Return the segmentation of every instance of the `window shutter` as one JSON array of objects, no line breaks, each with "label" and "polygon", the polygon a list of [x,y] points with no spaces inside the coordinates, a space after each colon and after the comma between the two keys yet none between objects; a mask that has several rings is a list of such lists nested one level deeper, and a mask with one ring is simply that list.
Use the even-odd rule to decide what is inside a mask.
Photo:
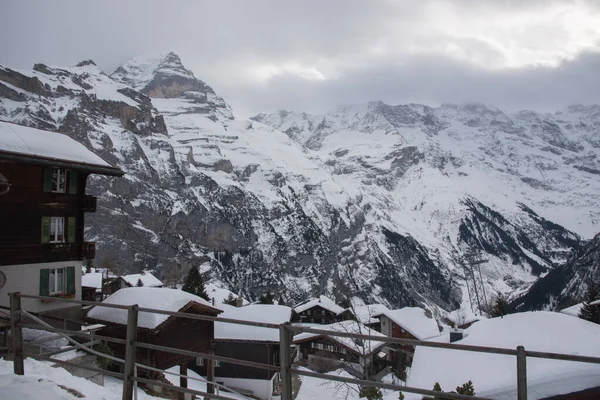
[{"label": "window shutter", "polygon": [[43,185],[43,191],[46,192],[51,192],[52,190],[52,175],[53,171],[52,168],[45,168],[44,170]]},{"label": "window shutter", "polygon": [[71,194],[75,194],[77,193],[78,175],[77,171],[70,170],[69,173],[69,193]]},{"label": "window shutter", "polygon": [[70,243],[74,243],[76,240],[76,218],[74,217],[68,217],[67,235],[69,244]]},{"label": "window shutter", "polygon": [[42,296],[49,296],[49,269],[43,269],[41,270],[40,271],[40,288],[39,295]]},{"label": "window shutter", "polygon": [[51,225],[51,217],[42,217],[41,236],[41,243],[49,243],[50,241]]},{"label": "window shutter", "polygon": [[67,295],[73,295],[76,293],[75,278],[75,267],[67,267]]}]

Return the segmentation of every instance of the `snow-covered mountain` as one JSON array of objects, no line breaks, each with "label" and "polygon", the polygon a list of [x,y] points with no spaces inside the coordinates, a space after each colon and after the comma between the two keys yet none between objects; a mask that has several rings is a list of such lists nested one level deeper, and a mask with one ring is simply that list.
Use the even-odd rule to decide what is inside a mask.
[{"label": "snow-covered mountain", "polygon": [[0,118],[70,134],[127,172],[123,179],[93,178],[90,191],[99,196],[98,212],[89,216],[87,238],[98,243],[97,263],[111,262],[132,273],[142,268],[159,269],[166,279],[178,279],[190,265],[201,265],[208,277],[253,300],[266,290],[282,294],[287,302],[324,292],[339,299],[356,294],[368,301],[380,300],[393,307],[423,303],[449,310],[457,307],[466,300],[460,257],[462,253],[482,251],[491,261],[482,268],[487,288],[510,293],[524,289],[580,247],[580,236],[590,237],[598,225],[600,196],[600,106],[577,106],[553,115],[525,112],[509,115],[480,105],[444,106],[436,109],[420,105],[389,106],[379,102],[341,108],[321,116],[289,112],[261,115],[249,120],[238,120],[224,100],[183,66],[178,56],[172,53],[158,57],[138,57],[127,62],[107,76],[91,60],[66,69],[36,64],[31,72],[0,67]]}]

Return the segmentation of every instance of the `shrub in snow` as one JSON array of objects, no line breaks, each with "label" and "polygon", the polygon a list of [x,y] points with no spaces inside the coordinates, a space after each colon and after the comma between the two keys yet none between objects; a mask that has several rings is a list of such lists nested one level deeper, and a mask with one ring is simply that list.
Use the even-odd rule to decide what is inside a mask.
[{"label": "shrub in snow", "polygon": [[368,400],[381,400],[384,398],[380,389],[376,387],[362,387],[360,391],[360,398],[365,398]]}]

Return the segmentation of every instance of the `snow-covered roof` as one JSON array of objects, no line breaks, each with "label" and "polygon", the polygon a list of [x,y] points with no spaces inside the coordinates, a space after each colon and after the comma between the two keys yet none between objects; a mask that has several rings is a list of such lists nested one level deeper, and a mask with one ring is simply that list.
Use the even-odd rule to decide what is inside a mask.
[{"label": "snow-covered roof", "polygon": [[294,307],[294,311],[297,313],[300,313],[316,306],[319,306],[336,314],[339,314],[345,311],[345,309],[336,304],[334,301],[325,296],[322,295],[317,298],[310,299]]},{"label": "snow-covered roof", "polygon": [[[326,335],[326,337],[337,342],[359,354],[366,355],[370,354],[385,345],[385,341],[366,340],[358,341],[351,338],[335,336],[333,332],[349,333],[378,336],[385,338],[386,336],[355,321],[351,320],[347,320],[327,325],[319,325],[314,327],[324,330],[332,331],[332,335]],[[301,333],[294,336],[293,341],[295,343],[301,342],[323,336],[325,335],[313,333]]]},{"label": "snow-covered roof", "polygon": [[101,173],[106,173],[116,175],[123,175],[119,169],[112,166],[82,144],[73,139],[65,134],[47,131],[1,121],[0,122],[0,152],[8,153],[20,156],[30,157],[36,159],[41,158],[61,162],[79,164],[91,167]]},{"label": "snow-covered roof", "polygon": [[[286,306],[257,304],[240,307],[236,307],[223,304],[218,306],[224,311],[219,317],[233,319],[256,322],[275,324],[281,324],[290,321],[292,312],[291,308]],[[279,330],[270,328],[216,322],[214,334],[215,339],[232,340],[256,341],[279,342]]]},{"label": "snow-covered roof", "polygon": [[448,314],[446,318],[450,321],[459,325],[460,326],[476,321],[486,318],[479,315],[475,315],[470,308],[462,308],[453,311]]},{"label": "snow-covered roof", "polygon": [[584,303],[579,303],[559,311],[561,313],[572,316],[578,317],[580,311],[583,304]]},{"label": "snow-covered roof", "polygon": [[[230,294],[236,299],[238,298],[238,295],[231,291],[227,289],[221,288],[211,283],[205,286],[206,292],[211,300],[215,299],[214,300],[214,305],[219,305],[223,304],[223,301],[227,299]],[[250,304],[246,299],[242,299],[244,305]]]},{"label": "snow-covered roof", "polygon": [[101,289],[102,287],[102,273],[98,272],[92,272],[88,273],[84,274],[86,275],[82,275],[82,286],[88,287],[92,287],[97,289]]},{"label": "snow-covered roof", "polygon": [[[555,312],[537,311],[509,315],[499,318],[483,320],[465,330],[469,335],[456,344],[463,344],[515,349],[522,344],[526,350],[572,354],[600,357],[600,325]],[[510,356],[432,348],[417,346],[410,375],[407,382],[407,386],[430,388],[438,381],[444,390],[451,390],[469,380],[473,382],[478,396],[499,399],[516,399],[516,365],[515,356]],[[529,398],[544,398],[552,395],[580,390],[597,385],[600,372],[600,365],[532,358],[527,357],[527,377]]]},{"label": "snow-covered roof", "polygon": [[355,306],[349,310],[353,312],[360,323],[365,324],[370,324],[379,322],[379,316],[390,310],[384,305],[380,304],[371,304],[369,305],[365,305]]},{"label": "snow-covered roof", "polygon": [[128,284],[132,286],[137,286],[139,280],[143,281],[142,282],[144,287],[160,287],[164,284],[158,279],[150,272],[143,272],[145,273],[135,274],[124,275],[120,277]]},{"label": "snow-covered roof", "polygon": [[406,307],[401,309],[393,310],[385,312],[384,315],[403,328],[419,340],[423,340],[438,336],[440,333],[436,320],[427,316],[424,309],[417,307]]},{"label": "snow-covered roof", "polygon": [[[102,302],[104,304],[126,305],[127,306],[136,304],[140,307],[176,312],[180,310],[190,302],[194,302],[209,307],[215,311],[215,313],[220,311],[214,307],[205,300],[192,294],[177,289],[144,287],[133,287],[120,289]],[[88,317],[94,319],[102,321],[126,325],[127,323],[127,310],[110,308],[96,306],[88,312]],[[138,327],[153,329],[156,328],[168,319],[169,315],[140,312],[138,316]]]}]

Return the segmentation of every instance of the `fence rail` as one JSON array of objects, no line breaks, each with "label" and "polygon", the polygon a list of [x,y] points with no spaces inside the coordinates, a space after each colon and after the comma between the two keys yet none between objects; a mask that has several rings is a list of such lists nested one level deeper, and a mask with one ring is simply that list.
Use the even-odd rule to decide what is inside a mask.
[{"label": "fence rail", "polygon": [[[137,396],[135,387],[138,382],[166,388],[182,393],[203,396],[207,399],[233,399],[225,395],[214,393],[214,387],[228,388],[209,380],[205,381],[188,375],[173,373],[135,362],[136,349],[141,348],[171,353],[191,358],[200,357],[213,361],[220,361],[280,373],[282,389],[281,400],[292,400],[292,375],[306,376],[362,386],[367,386],[435,397],[441,393],[425,389],[318,373],[292,368],[292,338],[294,334],[305,333],[383,342],[393,344],[429,347],[463,351],[514,356],[517,368],[516,381],[518,400],[527,400],[527,357],[600,364],[600,357],[595,357],[535,351],[529,351],[520,346],[514,349],[447,343],[441,343],[381,336],[366,335],[358,333],[331,331],[310,327],[298,326],[287,323],[281,325],[207,316],[140,307],[133,305],[128,306],[69,299],[60,299],[16,293],[10,293],[10,304],[12,339],[12,352],[14,360],[14,373],[20,375],[25,374],[23,358],[29,354],[23,349],[22,328],[41,328],[58,334],[72,342],[76,347],[85,349],[97,355],[118,361],[124,365],[123,374],[83,365],[77,367],[123,379],[123,400],[131,400]],[[280,366],[215,355],[211,353],[197,352],[149,343],[137,342],[137,326],[138,316],[140,312],[166,315],[174,317],[275,329],[279,330]],[[128,312],[126,339],[121,339],[98,335],[93,333],[54,328],[21,308],[21,298],[58,301],[68,303],[124,310]],[[207,383],[207,392],[200,391],[139,377],[136,372],[137,368],[177,375],[182,379],[201,380]],[[92,344],[97,340],[122,344],[126,347],[124,360],[100,353],[74,341],[71,336],[88,338]],[[443,397],[449,399],[484,400],[483,397],[463,395],[443,392]],[[51,358],[49,353],[34,357],[64,365],[74,365],[71,363]],[[23,322],[23,316],[38,322],[38,325]]]}]

